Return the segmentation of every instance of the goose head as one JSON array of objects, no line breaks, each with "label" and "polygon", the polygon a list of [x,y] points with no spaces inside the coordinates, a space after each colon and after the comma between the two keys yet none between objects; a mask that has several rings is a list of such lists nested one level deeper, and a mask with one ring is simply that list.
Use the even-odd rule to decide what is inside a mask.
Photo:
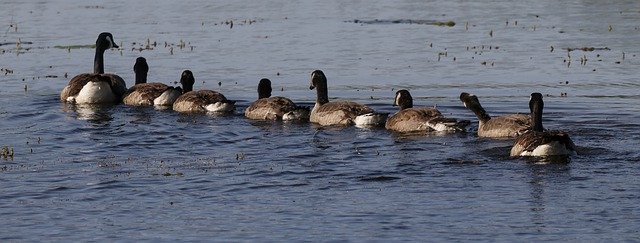
[{"label": "goose head", "polygon": [[96,41],[96,49],[101,50],[105,50],[113,48],[119,48],[119,46],[114,42],[112,34],[107,32],[100,33]]},{"label": "goose head", "polygon": [[460,99],[465,107],[472,111],[477,116],[479,120],[485,122],[491,119],[491,116],[489,116],[480,103],[478,97],[475,95],[464,92],[460,94]]},{"label": "goose head", "polygon": [[259,81],[258,90],[257,89],[258,93],[259,99],[265,98],[269,98],[271,95],[272,89],[270,80],[266,78],[264,78]]},{"label": "goose head", "polygon": [[316,70],[311,73],[311,83],[309,89],[312,90],[315,88],[319,88],[323,86],[325,86],[326,88],[327,80],[324,74],[321,70]]},{"label": "goose head", "polygon": [[464,92],[463,91],[460,95],[460,100],[463,102],[464,106],[470,109],[471,109],[470,106],[476,106],[480,104],[478,99],[476,95],[474,95]]},{"label": "goose head", "polygon": [[529,106],[531,113],[532,122],[534,131],[541,132],[543,131],[542,120],[542,115],[544,104],[542,97],[543,97],[541,93],[532,93],[530,99]]},{"label": "goose head", "polygon": [[135,83],[138,84],[147,82],[147,75],[149,68],[145,58],[143,57],[138,57],[135,62],[133,70],[134,70],[136,77]]},{"label": "goose head", "polygon": [[395,97],[393,106],[399,106],[400,110],[413,107],[412,98],[412,97],[409,91],[407,90],[402,89],[397,91]]},{"label": "goose head", "polygon": [[193,90],[193,86],[195,82],[195,79],[192,72],[189,70],[184,70],[182,73],[181,77],[180,82],[183,88],[183,92],[185,93]]},{"label": "goose head", "polygon": [[328,96],[327,79],[323,72],[320,70],[316,70],[311,73],[311,77],[310,90],[316,89],[317,94],[316,103],[320,105],[324,104],[329,102]]}]

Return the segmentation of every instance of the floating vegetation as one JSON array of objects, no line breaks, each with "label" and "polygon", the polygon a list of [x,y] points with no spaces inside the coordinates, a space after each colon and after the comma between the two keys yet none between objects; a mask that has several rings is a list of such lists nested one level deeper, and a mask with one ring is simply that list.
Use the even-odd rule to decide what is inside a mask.
[{"label": "floating vegetation", "polygon": [[348,21],[344,21],[347,22],[357,23],[364,24],[410,24],[429,25],[442,26],[451,27],[455,26],[456,23],[453,21],[447,21],[425,20],[404,19],[382,20],[378,19],[370,20],[362,20],[354,19],[356,20]]},{"label": "floating vegetation", "polygon": [[60,49],[64,49],[68,50],[75,49],[95,49],[95,44],[90,44],[92,45],[57,45],[52,48]]},{"label": "floating vegetation", "polygon": [[3,73],[4,73],[5,76],[9,74],[13,74],[14,72],[13,70],[5,68],[0,68],[0,72]]},{"label": "floating vegetation", "polygon": [[[137,51],[141,52],[144,50],[153,50],[159,44],[155,41],[151,42],[152,41],[148,38],[146,41],[146,43],[140,42],[133,42],[132,45],[133,46],[131,50],[134,51],[138,50]],[[165,41],[165,46],[166,48],[167,44]]]},{"label": "floating vegetation", "polygon": [[[234,19],[229,19],[217,23],[213,23],[214,26],[228,26],[231,30],[234,26],[239,26],[250,25],[258,22],[258,20],[256,19],[246,19],[242,20]],[[200,26],[204,26],[206,22],[202,21]]]},{"label": "floating vegetation", "polygon": [[6,160],[7,159],[13,159],[14,155],[14,149],[12,147],[4,146],[3,146],[1,150],[0,157],[1,157]]},{"label": "floating vegetation", "polygon": [[589,52],[599,50],[604,50],[608,51],[611,50],[610,48],[606,47],[582,47],[580,48],[567,48],[565,49],[569,52],[574,51],[582,51]]},{"label": "floating vegetation", "polygon": [[22,45],[33,44],[33,42],[27,42],[29,41],[21,42],[23,41],[20,41],[16,42],[4,42],[0,43],[0,46],[7,45],[15,45],[17,46]]},{"label": "floating vegetation", "polygon": [[166,176],[172,176],[181,177],[185,175],[181,172],[172,173],[168,172],[166,172],[161,175]]},{"label": "floating vegetation", "polygon": [[436,21],[434,24],[434,25],[439,26],[444,26],[451,27],[455,26],[455,22],[453,21],[448,21],[444,22]]}]

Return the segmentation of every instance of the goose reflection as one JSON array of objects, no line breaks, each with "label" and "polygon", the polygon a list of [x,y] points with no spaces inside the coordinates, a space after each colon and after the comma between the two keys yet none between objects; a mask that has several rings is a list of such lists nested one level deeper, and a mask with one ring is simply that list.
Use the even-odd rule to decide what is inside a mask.
[{"label": "goose reflection", "polygon": [[547,164],[529,163],[528,166],[530,179],[529,183],[530,187],[530,198],[529,202],[530,206],[531,221],[536,231],[540,232],[544,231],[548,224],[553,223],[546,220],[546,215],[554,213],[547,210],[548,202],[556,200],[557,199],[550,199],[547,190],[552,187],[554,191],[568,191],[560,187],[566,186],[571,177],[570,172],[570,164],[566,163],[551,163]]},{"label": "goose reflection", "polygon": [[61,103],[62,111],[67,114],[70,118],[81,120],[85,120],[91,123],[100,125],[107,124],[113,119],[112,113],[113,105],[107,104],[79,104],[65,103]]}]

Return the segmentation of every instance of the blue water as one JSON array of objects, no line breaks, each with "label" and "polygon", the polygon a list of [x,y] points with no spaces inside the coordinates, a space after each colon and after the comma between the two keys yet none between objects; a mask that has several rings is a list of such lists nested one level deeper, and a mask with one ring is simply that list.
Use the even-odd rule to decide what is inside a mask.
[{"label": "blue water", "polygon": [[[248,241],[639,241],[640,215],[640,151],[640,84],[636,70],[640,62],[640,5],[635,1],[411,1],[302,1],[245,1],[223,2],[199,1],[86,1],[4,1],[0,10],[0,84],[0,145],[14,151],[13,157],[0,157],[0,241],[155,240]],[[393,97],[396,89],[410,89],[416,106],[436,106],[447,116],[473,120],[469,133],[404,136],[381,129],[323,128],[310,124],[253,122],[242,117],[243,110],[257,97],[255,89],[260,78],[271,78],[275,95],[286,96],[303,105],[312,105],[316,92],[308,90],[310,74],[314,69],[322,69],[329,79],[329,98],[357,100],[383,112],[394,112]],[[238,109],[233,115],[182,115],[171,111],[122,106],[76,107],[58,102],[59,93],[72,75],[91,71],[94,51],[83,46],[92,44],[101,31],[110,31],[121,48],[105,53],[105,71],[120,74],[131,86],[135,57],[144,56],[150,64],[149,81],[173,84],[185,68],[194,71],[197,89],[214,89],[237,101]],[[538,163],[534,160],[509,158],[510,140],[481,139],[474,135],[477,119],[457,99],[461,91],[477,94],[490,115],[526,112],[530,92],[545,93],[545,127],[568,131],[581,153],[568,163]],[[454,27],[414,24],[354,24],[355,19],[455,21]],[[594,47],[592,51],[566,49]]]}]

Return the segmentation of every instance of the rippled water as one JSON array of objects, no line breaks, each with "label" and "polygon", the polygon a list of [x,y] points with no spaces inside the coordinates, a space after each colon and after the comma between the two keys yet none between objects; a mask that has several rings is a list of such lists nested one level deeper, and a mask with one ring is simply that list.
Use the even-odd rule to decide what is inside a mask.
[{"label": "rippled water", "polygon": [[[146,1],[55,1],[4,1],[0,10],[0,67],[0,122],[0,145],[14,151],[13,157],[0,158],[0,240],[136,240],[303,241],[442,240],[521,241],[569,240],[573,241],[638,240],[640,224],[639,144],[640,132],[640,84],[637,71],[640,64],[640,5],[635,1],[430,1],[301,1],[244,1],[222,2],[198,1]],[[323,128],[307,124],[251,122],[242,117],[243,109],[254,99],[257,81],[264,76],[273,80],[275,93],[311,106],[316,93],[308,90],[310,71],[321,68],[329,78],[330,98],[351,99],[391,113],[394,89],[410,89],[417,105],[436,106],[449,116],[475,121],[474,115],[463,107],[457,96],[463,91],[477,94],[491,115],[527,111],[528,94],[541,91],[545,96],[545,127],[568,130],[581,152],[568,163],[542,164],[508,157],[511,140],[478,139],[473,133],[402,136],[379,129]],[[121,75],[131,85],[135,57],[146,56],[150,66],[149,81],[169,83],[178,80],[181,70],[190,68],[197,78],[196,88],[218,89],[240,106],[234,115],[183,115],[168,111],[121,106],[77,107],[59,103],[57,96],[69,79],[64,77],[92,70],[93,50],[82,46],[94,44],[98,32],[110,31],[122,49],[106,52],[105,70]],[[356,19],[454,21],[454,27],[418,24],[354,23]],[[566,50],[587,47],[594,51]]]}]

